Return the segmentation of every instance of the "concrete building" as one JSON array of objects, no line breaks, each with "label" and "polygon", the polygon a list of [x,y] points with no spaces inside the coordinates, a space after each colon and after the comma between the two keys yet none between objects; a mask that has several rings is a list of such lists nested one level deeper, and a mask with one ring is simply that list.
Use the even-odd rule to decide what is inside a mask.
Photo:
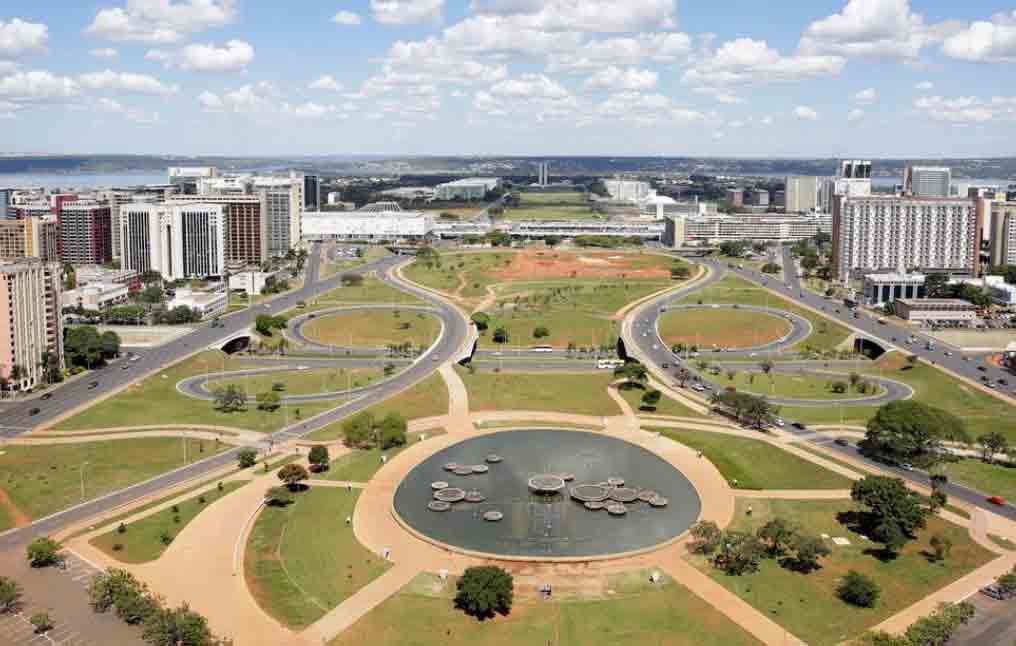
[{"label": "concrete building", "polygon": [[894,306],[896,314],[905,320],[926,325],[953,326],[969,326],[973,324],[977,315],[977,306],[964,300],[956,299],[895,299]]},{"label": "concrete building", "polygon": [[785,212],[790,213],[805,213],[815,211],[818,207],[818,195],[819,189],[818,178],[813,176],[787,176],[785,180]]},{"label": "concrete building", "polygon": [[223,242],[225,221],[223,204],[184,203],[180,204],[149,205],[133,204],[124,206],[122,214],[123,268],[141,273],[150,270],[158,271],[165,280],[192,279],[223,275],[226,269],[226,256]]},{"label": "concrete building", "polygon": [[744,199],[745,204],[748,205],[760,207],[768,207],[770,204],[770,194],[768,190],[762,189],[752,189],[746,192]]},{"label": "concrete building", "polygon": [[726,200],[731,207],[742,207],[744,204],[744,190],[739,188],[726,190]]},{"label": "concrete building", "polygon": [[1016,307],[1016,285],[1001,283],[1002,284],[989,285],[987,289],[993,303],[1008,308]]},{"label": "concrete building", "polygon": [[992,266],[1016,264],[1016,202],[992,202],[990,206],[990,234],[989,238],[990,262]]},{"label": "concrete building", "polygon": [[202,318],[227,309],[228,295],[226,290],[213,292],[209,291],[201,291],[182,288],[176,290],[174,297],[167,304],[167,308],[171,310],[177,307],[184,306],[196,311]]},{"label": "concrete building", "polygon": [[661,242],[666,246],[673,249],[684,247],[687,243],[686,218],[679,215],[669,216],[664,218],[664,230],[661,236]]},{"label": "concrete building", "polygon": [[914,197],[929,197],[946,198],[951,196],[951,169],[947,167],[938,167],[909,165],[905,168],[904,177],[904,195]]},{"label": "concrete building", "polygon": [[140,276],[139,272],[129,269],[112,269],[96,265],[76,267],[75,272],[76,281],[78,287],[95,283],[117,284],[126,286],[131,293],[141,288]]},{"label": "concrete building", "polygon": [[875,306],[901,299],[920,299],[926,297],[925,284],[926,276],[922,274],[880,273],[882,274],[868,274],[864,276],[863,292],[865,301],[868,305]]},{"label": "concrete building", "polygon": [[546,162],[538,164],[538,179],[537,184],[540,186],[550,186],[550,181],[549,176],[550,164]]},{"label": "concrete building", "polygon": [[[380,195],[388,199],[414,201],[419,200],[431,200],[435,198],[435,188],[431,187],[399,187],[380,191]],[[342,200],[337,200],[329,204],[336,204]],[[339,195],[336,193],[331,193],[330,195]]]},{"label": "concrete building", "polygon": [[893,196],[844,197],[837,196],[833,217],[833,272],[836,277],[845,281],[854,273],[872,273],[884,270],[944,270],[972,275],[978,273],[983,211],[973,199],[913,198]]},{"label": "concrete building", "polygon": [[489,192],[501,188],[502,182],[501,178],[479,177],[473,177],[437,185],[434,191],[434,198],[439,201],[474,201],[483,200]]},{"label": "concrete building", "polygon": [[58,212],[59,248],[58,252],[61,262],[75,264],[104,264],[112,261],[111,206],[86,202],[67,202],[62,204]]},{"label": "concrete building", "polygon": [[85,309],[102,311],[118,305],[124,304],[129,301],[129,289],[125,284],[94,282],[86,285],[82,285],[73,290],[62,292],[61,303],[62,308],[80,307]]},{"label": "concrete building", "polygon": [[664,228],[662,224],[639,221],[620,221],[612,222],[573,220],[558,221],[518,221],[512,222],[507,230],[515,238],[537,239],[549,236],[557,236],[563,238],[574,238],[580,236],[638,237],[647,240],[659,240]]},{"label": "concrete building", "polygon": [[[870,160],[842,160],[838,177],[834,179],[833,197],[841,196],[846,197],[865,197],[871,195],[871,182],[872,164]],[[830,212],[835,206],[834,198],[826,211]]]},{"label": "concrete building", "polygon": [[259,192],[262,197],[265,208],[266,225],[268,236],[268,252],[271,257],[283,257],[294,246],[299,242],[300,238],[299,234],[302,210],[300,193],[294,185],[287,188],[279,189],[266,189]]},{"label": "concrete building", "polygon": [[97,196],[101,202],[109,204],[111,211],[111,233],[113,258],[121,257],[121,249],[120,234],[121,230],[120,221],[120,213],[122,205],[132,203],[146,203],[150,204],[163,202],[166,198],[163,191],[110,190],[98,193]]},{"label": "concrete building", "polygon": [[61,268],[59,264],[27,259],[0,264],[0,375],[9,379],[14,365],[20,366],[21,376],[14,386],[22,390],[33,388],[43,380],[45,369],[41,364],[44,356],[48,357],[49,365],[63,370],[64,364],[62,320],[60,314],[61,286]]},{"label": "concrete building", "polygon": [[13,209],[11,207],[11,191],[8,189],[0,189],[0,220],[2,220],[14,217]]},{"label": "concrete building", "polygon": [[179,193],[186,195],[195,195],[198,191],[198,184],[200,180],[205,179],[214,178],[218,176],[218,170],[214,167],[169,167],[167,171],[170,184],[179,187]]},{"label": "concrete building", "polygon": [[832,216],[825,214],[815,214],[811,216],[755,215],[732,215],[694,216],[688,217],[685,226],[686,240],[712,244],[730,241],[746,240],[765,242],[791,242],[813,237],[820,232],[831,233],[832,227]]},{"label": "concrete building", "polygon": [[[303,190],[303,200],[302,211],[319,211],[321,207],[321,181],[319,175],[305,174],[303,178],[304,187]],[[299,240],[299,235],[294,239]]]},{"label": "concrete building", "polygon": [[268,250],[268,234],[266,212],[266,206],[261,196],[251,195],[196,195],[194,196],[178,196],[167,202],[168,205],[189,204],[209,204],[222,206],[224,218],[225,243],[224,250],[227,267],[261,266],[269,257]]},{"label": "concrete building", "polygon": [[12,260],[22,258],[37,258],[45,262],[55,262],[59,260],[59,233],[56,219],[50,215],[41,217],[28,217],[21,219],[0,220],[0,260]]},{"label": "concrete building", "polygon": [[242,271],[229,275],[228,286],[229,290],[243,290],[248,296],[259,295],[267,284],[278,277],[279,272],[264,272],[252,270],[250,271]]},{"label": "concrete building", "polygon": [[637,204],[645,200],[650,194],[650,185],[648,182],[617,178],[604,180],[603,183],[612,200]]},{"label": "concrete building", "polygon": [[395,203],[374,203],[357,211],[347,212],[329,211],[303,214],[303,239],[310,241],[343,240],[382,240],[421,239],[431,234],[435,230],[433,217],[425,213],[410,211],[404,211]]}]

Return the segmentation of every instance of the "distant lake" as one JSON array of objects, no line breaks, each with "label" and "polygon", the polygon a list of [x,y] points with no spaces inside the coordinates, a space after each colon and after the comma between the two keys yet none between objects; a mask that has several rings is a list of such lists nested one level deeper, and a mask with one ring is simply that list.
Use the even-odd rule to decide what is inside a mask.
[{"label": "distant lake", "polygon": [[146,172],[132,173],[66,173],[38,174],[34,173],[0,174],[0,188],[24,188],[41,187],[50,189],[55,188],[88,188],[86,189],[122,187],[151,184],[163,184],[168,183],[168,176],[166,171],[158,172]]}]

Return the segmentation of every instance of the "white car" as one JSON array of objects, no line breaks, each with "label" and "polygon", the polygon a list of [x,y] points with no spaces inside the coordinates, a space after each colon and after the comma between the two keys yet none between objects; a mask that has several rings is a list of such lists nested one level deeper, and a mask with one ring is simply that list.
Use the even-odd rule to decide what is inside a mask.
[{"label": "white car", "polygon": [[785,426],[785,422],[782,418],[778,418],[775,422],[776,426],[781,428]]}]

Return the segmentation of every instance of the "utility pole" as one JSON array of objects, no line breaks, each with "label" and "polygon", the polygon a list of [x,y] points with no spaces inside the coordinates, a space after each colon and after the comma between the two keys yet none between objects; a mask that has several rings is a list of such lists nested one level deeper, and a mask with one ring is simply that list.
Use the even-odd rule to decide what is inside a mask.
[{"label": "utility pole", "polygon": [[84,471],[85,467],[90,463],[86,461],[80,465],[79,472],[80,480],[81,500],[84,501],[85,497],[85,492]]}]

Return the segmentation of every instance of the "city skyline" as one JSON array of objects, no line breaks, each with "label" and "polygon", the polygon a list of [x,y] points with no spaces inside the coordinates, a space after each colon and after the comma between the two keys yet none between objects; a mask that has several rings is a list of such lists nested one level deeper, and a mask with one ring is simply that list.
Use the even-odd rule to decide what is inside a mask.
[{"label": "city skyline", "polygon": [[394,155],[573,154],[755,156],[1001,156],[1016,114],[1016,98],[998,90],[996,81],[1016,58],[1016,11],[1004,2],[984,1],[961,6],[936,0],[828,0],[763,7],[738,0],[719,7],[672,0],[632,0],[622,5],[602,0],[370,0],[302,3],[299,12],[261,3],[226,0],[105,0],[96,5],[56,6],[13,0],[0,12],[0,118],[8,151],[322,155],[368,153]]}]

